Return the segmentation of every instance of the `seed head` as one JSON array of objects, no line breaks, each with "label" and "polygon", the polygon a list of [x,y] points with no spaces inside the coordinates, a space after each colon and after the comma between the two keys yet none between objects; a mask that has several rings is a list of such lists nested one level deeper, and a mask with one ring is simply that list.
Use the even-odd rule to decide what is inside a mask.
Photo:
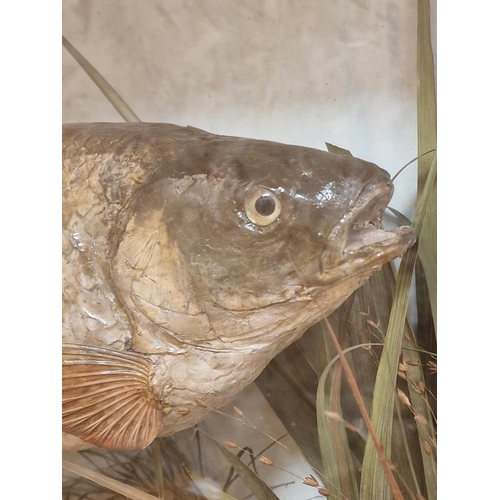
[{"label": "seed head", "polygon": [[410,408],[411,406],[411,404],[409,398],[407,397],[405,393],[398,388],[397,390],[397,394],[398,398],[402,403]]},{"label": "seed head", "polygon": [[343,422],[344,420],[342,416],[337,412],[325,410],[324,413],[326,416],[336,421],[338,421]]},{"label": "seed head", "polygon": [[423,445],[424,450],[427,455],[431,455],[432,451],[432,447],[431,444],[427,441],[425,441]]},{"label": "seed head", "polygon": [[244,413],[239,408],[235,407],[234,406],[234,410],[237,415],[242,418],[244,418]]},{"label": "seed head", "polygon": [[318,482],[312,475],[309,476],[304,479],[303,484],[314,487],[318,486],[319,483]]},{"label": "seed head", "polygon": [[263,464],[267,466],[271,466],[274,465],[272,461],[272,460],[265,456],[261,456],[260,458],[259,456],[259,461]]},{"label": "seed head", "polygon": [[431,373],[436,373],[437,371],[437,364],[435,362],[431,361],[430,360],[427,364],[427,366]]},{"label": "seed head", "polygon": [[366,322],[371,326],[380,332],[381,332],[381,328],[380,321],[379,321],[376,323],[369,319],[366,319]]},{"label": "seed head", "polygon": [[423,425],[428,425],[428,421],[426,419],[423,415],[417,413],[414,418],[414,420],[418,423],[422,424]]}]

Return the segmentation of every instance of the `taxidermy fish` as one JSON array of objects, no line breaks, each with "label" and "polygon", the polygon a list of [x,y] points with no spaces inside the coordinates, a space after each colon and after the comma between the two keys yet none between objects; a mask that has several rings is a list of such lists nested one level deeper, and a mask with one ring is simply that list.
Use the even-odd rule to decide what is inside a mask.
[{"label": "taxidermy fish", "polygon": [[388,173],[373,164],[349,156],[264,141],[214,135],[191,127],[148,123],[90,123],[63,125],[63,446],[76,447],[83,442],[109,449],[144,449],[155,437],[169,435],[195,424],[215,409],[222,407],[259,375],[271,359],[302,335],[305,330],[335,309],[385,263],[400,255],[415,242],[414,231],[406,226],[390,232],[379,229],[381,217],[394,191]]}]

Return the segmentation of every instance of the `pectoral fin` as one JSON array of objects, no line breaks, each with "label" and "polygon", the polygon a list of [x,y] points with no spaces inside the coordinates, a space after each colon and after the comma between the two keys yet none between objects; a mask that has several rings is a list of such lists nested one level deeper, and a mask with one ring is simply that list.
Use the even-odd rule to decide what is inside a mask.
[{"label": "pectoral fin", "polygon": [[161,414],[158,402],[154,399],[150,384],[150,380],[152,364],[148,358],[139,354],[122,352],[101,348],[70,344],[63,344],[62,378],[63,395],[62,408],[62,416],[63,430],[97,446],[108,449],[131,450],[144,449],[156,436],[161,424]]}]

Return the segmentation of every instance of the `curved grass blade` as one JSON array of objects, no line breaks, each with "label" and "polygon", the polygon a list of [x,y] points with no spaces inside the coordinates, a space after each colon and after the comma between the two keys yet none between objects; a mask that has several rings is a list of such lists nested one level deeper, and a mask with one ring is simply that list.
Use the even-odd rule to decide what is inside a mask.
[{"label": "curved grass blade", "polygon": [[[393,415],[399,359],[403,342],[403,336],[414,266],[417,258],[418,243],[406,252],[402,259],[396,282],[393,306],[391,312],[385,343],[376,379],[373,398],[372,414],[371,418],[376,434],[389,460],[391,451]],[[360,492],[360,500],[387,500],[391,499],[391,492],[373,442],[370,438],[366,445],[362,469]],[[424,217],[436,177],[436,159],[435,154],[426,184],[418,201],[413,225],[417,235],[417,242],[421,233]]]},{"label": "curved grass blade", "polygon": [[[161,449],[160,454],[164,453],[165,456],[172,454],[175,458],[176,462],[191,480],[193,485],[203,496],[207,500],[238,500],[222,491],[220,487],[209,479],[206,478],[195,472],[185,456],[179,448],[174,438],[169,437],[158,439]],[[171,453],[165,453],[167,451]]]},{"label": "curved grass blade", "polygon": [[158,497],[150,495],[135,488],[80,465],[71,462],[66,460],[62,460],[62,464],[63,468],[71,472],[87,479],[124,496],[132,500],[158,500]]},{"label": "curved grass blade", "polygon": [[227,461],[234,469],[248,488],[249,488],[258,500],[280,500],[263,480],[262,480],[244,463],[236,456],[228,450],[221,444],[204,432],[202,433],[224,456]]},{"label": "curved grass blade", "polygon": [[234,497],[220,490],[220,488],[210,481],[202,477],[198,477],[195,475],[193,475],[192,479],[197,488],[199,489],[207,500],[239,500]]},{"label": "curved grass blade", "polygon": [[395,183],[394,182],[395,180],[408,166],[427,155],[427,154],[435,152],[435,148],[431,150],[426,152],[414,158],[408,162],[402,167],[398,170],[396,174],[391,178],[391,182]]},{"label": "curved grass blade", "polygon": [[386,208],[393,213],[397,218],[399,222],[403,225],[411,225],[411,221],[403,214],[397,210],[389,206]]},{"label": "curved grass blade", "polygon": [[[350,454],[348,445],[345,446],[346,453],[344,457],[338,457],[335,452],[333,444],[330,426],[330,422],[325,412],[331,410],[330,397],[330,391],[326,392],[325,387],[331,385],[331,370],[339,356],[335,356],[327,365],[322,373],[318,383],[317,398],[316,407],[317,405],[317,423],[323,469],[323,473],[327,481],[328,489],[336,494],[340,494],[341,490],[339,467],[336,462],[350,459]],[[345,440],[347,440],[344,429]]]},{"label": "curved grass blade", "polygon": [[[338,462],[344,461],[347,465],[347,470],[353,471],[352,461],[344,425],[340,424],[343,429],[343,433],[345,445],[345,455],[341,456],[335,453],[332,441],[329,418],[325,412],[330,410],[330,393],[325,390],[329,383],[331,371],[341,356],[336,355],[326,366],[319,380],[317,396],[317,412],[318,430],[320,437],[320,443],[323,462],[323,471],[328,483],[328,487],[338,495],[341,490]],[[365,343],[352,346],[341,351],[346,354],[357,349],[378,345],[383,345],[376,343]],[[352,492],[355,496],[349,499],[351,500],[358,497],[358,491],[355,477],[351,476],[351,480],[353,483]],[[339,495],[338,498],[346,498]]]},{"label": "curved grass blade", "polygon": [[[329,436],[338,474],[338,481],[343,498],[358,500],[358,486],[352,451],[350,447],[346,428],[344,420],[329,419]],[[350,320],[353,310],[353,306],[362,290],[357,290],[346,300],[342,306],[323,323],[323,344],[327,345],[328,341],[333,347],[327,322],[334,321],[340,344],[346,347],[349,341],[349,332]],[[329,386],[328,405],[325,409],[343,417],[342,401],[342,364],[333,364],[327,386]]]},{"label": "curved grass blade", "polygon": [[103,93],[109,101],[126,122],[139,122],[141,121],[137,116],[113,88],[74,46],[63,36],[62,39],[62,44]]}]

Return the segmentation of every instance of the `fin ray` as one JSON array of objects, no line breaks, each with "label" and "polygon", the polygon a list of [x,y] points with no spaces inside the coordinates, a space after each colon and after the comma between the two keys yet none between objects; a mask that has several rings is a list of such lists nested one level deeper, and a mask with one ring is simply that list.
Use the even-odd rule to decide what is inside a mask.
[{"label": "fin ray", "polygon": [[154,398],[150,383],[152,364],[148,357],[134,353],[126,353],[103,348],[71,344],[63,344],[63,362],[62,366],[63,378],[63,431],[79,437],[85,441],[107,449],[134,450],[145,448],[157,436],[161,423],[161,413],[159,403]]}]

